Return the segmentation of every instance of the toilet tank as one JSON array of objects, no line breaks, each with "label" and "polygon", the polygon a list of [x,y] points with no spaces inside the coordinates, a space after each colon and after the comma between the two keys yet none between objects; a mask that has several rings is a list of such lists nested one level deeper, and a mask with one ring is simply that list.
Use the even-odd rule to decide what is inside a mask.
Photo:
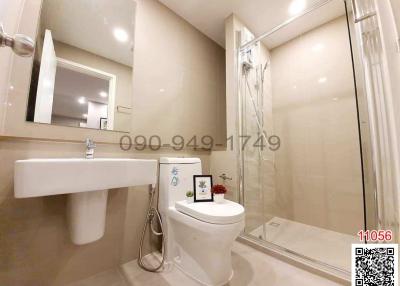
[{"label": "toilet tank", "polygon": [[176,201],[185,200],[187,191],[193,191],[193,175],[202,175],[201,160],[198,158],[176,158],[160,157],[159,188],[159,208],[162,213],[170,206],[174,206]]}]

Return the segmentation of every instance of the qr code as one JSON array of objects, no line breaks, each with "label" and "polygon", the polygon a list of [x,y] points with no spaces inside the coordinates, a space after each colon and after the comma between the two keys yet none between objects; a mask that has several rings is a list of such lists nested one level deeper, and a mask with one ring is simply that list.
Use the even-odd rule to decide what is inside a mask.
[{"label": "qr code", "polygon": [[352,244],[352,286],[398,286],[398,244]]}]

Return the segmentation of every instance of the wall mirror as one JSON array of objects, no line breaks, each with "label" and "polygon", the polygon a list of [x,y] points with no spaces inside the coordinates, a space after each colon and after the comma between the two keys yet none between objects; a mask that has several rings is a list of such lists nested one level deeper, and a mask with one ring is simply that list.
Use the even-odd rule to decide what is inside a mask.
[{"label": "wall mirror", "polygon": [[99,0],[95,1],[77,0],[43,0],[36,42],[26,119],[31,122],[94,129],[122,131],[129,131],[131,122],[132,79],[135,2],[131,0]]}]

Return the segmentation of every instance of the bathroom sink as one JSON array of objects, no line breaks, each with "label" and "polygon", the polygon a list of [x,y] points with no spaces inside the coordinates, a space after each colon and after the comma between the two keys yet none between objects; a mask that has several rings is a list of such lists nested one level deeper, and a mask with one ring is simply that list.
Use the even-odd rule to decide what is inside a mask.
[{"label": "bathroom sink", "polygon": [[105,230],[108,189],[144,185],[150,185],[155,186],[157,179],[157,160],[125,159],[30,159],[15,161],[14,178],[14,193],[16,198],[25,198],[67,194],[67,214],[71,239],[74,244],[81,245],[96,241],[104,235]]},{"label": "bathroom sink", "polygon": [[14,192],[16,198],[22,198],[64,194],[83,192],[150,184],[156,184],[157,164],[157,160],[125,159],[78,159],[36,159],[20,160],[15,162],[14,183]]}]

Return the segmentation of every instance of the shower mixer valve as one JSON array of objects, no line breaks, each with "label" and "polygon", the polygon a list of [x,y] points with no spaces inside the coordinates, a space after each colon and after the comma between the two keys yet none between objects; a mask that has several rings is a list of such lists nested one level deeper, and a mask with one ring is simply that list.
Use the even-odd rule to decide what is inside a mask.
[{"label": "shower mixer valve", "polygon": [[225,181],[228,180],[232,180],[232,178],[227,176],[225,173],[223,173],[218,177],[222,178],[222,179],[225,185]]}]

